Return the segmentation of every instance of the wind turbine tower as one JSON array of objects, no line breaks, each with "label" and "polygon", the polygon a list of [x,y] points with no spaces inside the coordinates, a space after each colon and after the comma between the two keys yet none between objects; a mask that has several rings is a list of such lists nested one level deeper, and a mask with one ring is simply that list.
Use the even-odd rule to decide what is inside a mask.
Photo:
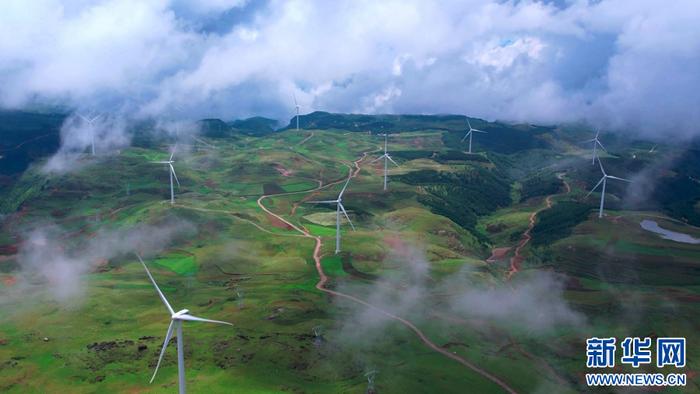
[{"label": "wind turbine tower", "polygon": [[599,129],[596,133],[594,138],[589,140],[584,141],[584,143],[593,143],[592,154],[592,163],[594,166],[596,158],[598,157],[597,148],[600,147],[603,151],[607,152],[607,151],[602,144],[599,139],[599,135],[600,131]]},{"label": "wind turbine tower", "polygon": [[173,331],[177,329],[177,345],[178,367],[179,394],[185,394],[185,375],[184,352],[183,321],[189,321],[204,322],[228,325],[234,325],[225,321],[212,320],[194,316],[189,314],[189,310],[185,309],[175,312],[164,295],[160,290],[142,258],[137,254],[138,259],[142,264],[150,280],[154,286],[159,296],[169,312],[171,316],[171,321],[167,331],[161,352],[153,375],[149,383],[152,383],[157,373],[167,347],[172,337]]},{"label": "wind turbine tower", "polygon": [[309,203],[330,204],[336,204],[336,243],[335,254],[338,254],[340,251],[340,233],[340,214],[342,210],[342,212],[348,221],[353,231],[355,231],[355,228],[348,215],[342,203],[342,196],[346,189],[351,178],[349,177],[345,184],[338,196],[337,199],[333,200],[309,201]]},{"label": "wind turbine tower", "polygon": [[602,177],[596,185],[591,190],[586,196],[587,197],[599,186],[602,184],[600,203],[599,210],[599,218],[602,218],[603,214],[606,186],[607,180],[610,179],[618,180],[630,183],[633,181],[626,179],[610,175],[607,174],[602,165],[602,163],[598,157],[598,160],[602,174]]},{"label": "wind turbine tower", "polygon": [[373,160],[372,163],[373,163],[383,158],[384,160],[384,181],[383,190],[386,191],[387,189],[387,182],[388,166],[388,162],[390,161],[395,165],[398,167],[399,165],[392,159],[387,150],[387,142],[388,134],[386,133],[383,135],[385,136],[384,153],[383,155]]},{"label": "wind turbine tower", "polygon": [[366,393],[371,394],[375,393],[375,388],[374,383],[376,375],[378,372],[375,370],[371,370],[364,374],[367,379],[368,383]]},{"label": "wind turbine tower", "polygon": [[300,107],[297,101],[295,94],[293,92],[294,104],[295,102],[296,118],[296,129],[298,132],[299,128],[299,121]]},{"label": "wind turbine tower", "polygon": [[174,163],[173,158],[175,151],[175,147],[171,153],[169,160],[165,161],[152,161],[152,163],[161,164],[167,164],[169,168],[168,167],[170,178],[170,184],[171,198],[170,200],[171,204],[174,204],[174,185],[173,180],[177,181],[178,188],[180,188],[180,184],[175,172],[173,164]]},{"label": "wind turbine tower", "polygon": [[473,133],[476,132],[482,133],[486,133],[488,132],[477,129],[474,129],[471,125],[469,119],[467,118],[468,125],[469,129],[468,131],[462,139],[461,141],[464,141],[468,136],[469,138],[469,144],[468,153],[472,154],[472,141]]},{"label": "wind turbine tower", "polygon": [[77,115],[85,122],[89,125],[91,136],[91,152],[92,156],[95,156],[96,152],[95,151],[95,137],[94,122],[101,117],[101,115],[97,115],[93,117],[89,118],[80,114]]}]

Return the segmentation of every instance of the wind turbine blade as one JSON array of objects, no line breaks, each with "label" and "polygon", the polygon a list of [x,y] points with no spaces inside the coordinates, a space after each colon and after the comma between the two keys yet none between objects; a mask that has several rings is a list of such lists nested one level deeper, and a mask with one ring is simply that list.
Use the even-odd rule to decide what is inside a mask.
[{"label": "wind turbine blade", "polygon": [[173,166],[172,163],[169,163],[170,167],[171,170],[178,186],[178,188],[180,188],[180,184],[175,171]]},{"label": "wind turbine blade", "polygon": [[306,201],[306,203],[322,203],[320,204],[329,203],[336,203],[339,201],[335,200],[322,200],[318,201],[318,200],[316,201]]},{"label": "wind turbine blade", "polygon": [[338,199],[340,199],[345,191],[350,181],[351,177],[348,177],[348,178],[338,197]]},{"label": "wind turbine blade", "polygon": [[632,181],[628,179],[608,175],[607,177],[611,179],[614,179],[626,182],[632,183]]},{"label": "wind turbine blade", "polygon": [[600,157],[597,157],[601,171],[604,174],[602,175],[607,175],[602,165],[602,163],[600,159]]},{"label": "wind turbine blade", "polygon": [[151,163],[164,164],[170,164],[170,162],[168,161],[151,161]]},{"label": "wind turbine blade", "polygon": [[603,145],[600,141],[596,139],[595,142],[596,140],[596,142],[600,147],[602,149],[607,153],[607,151]]},{"label": "wind turbine blade", "polygon": [[586,196],[586,198],[602,183],[605,178],[606,177],[602,177],[596,185],[589,192]]},{"label": "wind turbine blade", "polygon": [[462,142],[471,134],[471,130],[467,132],[461,140]]},{"label": "wind turbine blade", "polygon": [[398,167],[399,165],[388,155],[386,156],[388,160],[392,162],[392,163]]},{"label": "wind turbine blade", "polygon": [[293,97],[295,104],[295,106],[298,106],[298,104],[294,91],[293,93]]},{"label": "wind turbine blade", "polygon": [[471,132],[472,128],[472,127],[470,123],[469,118],[467,118],[468,126]]},{"label": "wind turbine blade", "polygon": [[97,115],[92,118],[91,118],[89,122],[92,123],[101,117],[102,117],[102,114],[99,114]]},{"label": "wind turbine blade", "polygon": [[195,140],[211,148],[217,148],[214,145],[210,144],[202,139],[197,137],[194,137]]},{"label": "wind turbine blade", "polygon": [[173,309],[168,302],[166,298],[159,288],[147,267],[145,263],[137,252],[136,255],[146,271],[147,274],[154,286],[161,299],[171,314],[171,315],[175,313]]},{"label": "wind turbine blade", "polygon": [[[165,353],[167,347],[172,336],[173,331],[174,327],[174,322],[172,319],[166,334],[165,338],[155,370],[149,383],[152,383],[154,380]],[[182,340],[179,337],[178,340]]]},{"label": "wind turbine blade", "polygon": [[373,163],[385,157],[387,155],[383,155],[379,157],[378,157],[370,162],[371,163]]},{"label": "wind turbine blade", "polygon": [[348,221],[353,231],[355,231],[355,228],[348,215],[342,203],[339,203],[339,206],[344,214],[344,215]]},{"label": "wind turbine blade", "polygon": [[175,151],[177,147],[177,145],[174,145],[176,146],[172,149],[171,154],[169,160],[172,161],[175,153]]},{"label": "wind turbine blade", "polygon": [[233,324],[228,322],[213,320],[202,318],[187,314],[185,314],[177,317],[177,319],[189,321],[194,321],[221,324],[233,326]]},{"label": "wind turbine blade", "polygon": [[489,133],[487,132],[482,130],[476,129],[471,130],[474,131],[482,133]]},{"label": "wind turbine blade", "polygon": [[595,137],[594,139],[598,139],[599,133],[600,133],[600,129],[599,128],[596,132]]}]

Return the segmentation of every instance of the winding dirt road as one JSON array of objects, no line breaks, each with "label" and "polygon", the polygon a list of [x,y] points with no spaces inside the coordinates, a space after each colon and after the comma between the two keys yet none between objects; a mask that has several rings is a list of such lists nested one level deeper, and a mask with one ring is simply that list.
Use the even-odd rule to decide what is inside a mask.
[{"label": "winding dirt road", "polygon": [[311,138],[314,136],[314,132],[312,130],[309,135],[297,144],[298,145],[302,145],[306,142]]},{"label": "winding dirt road", "polygon": [[[257,201],[258,206],[269,215],[285,223],[305,237],[315,240],[315,245],[313,255],[316,269],[319,276],[319,280],[315,287],[322,292],[349,300],[367,307],[381,314],[402,324],[414,332],[425,345],[434,351],[459,363],[494,383],[507,392],[513,394],[517,393],[509,385],[500,379],[463,358],[442,348],[431,341],[421,330],[408,320],[373,305],[357,297],[347,294],[326,288],[325,286],[328,280],[321,264],[321,254],[322,242],[321,237],[310,234],[308,230],[295,225],[282,217],[266,208],[262,202],[267,198],[274,196],[286,195],[313,192],[332,185],[340,183],[345,180],[340,180],[311,190],[273,195],[263,195]],[[357,176],[361,169],[359,163],[364,160],[369,152],[364,152],[361,158],[353,162],[355,169],[350,168],[349,179]]]},{"label": "winding dirt road", "polygon": [[[529,217],[529,223],[528,227],[521,237],[520,241],[516,247],[513,257],[510,260],[510,268],[507,274],[507,278],[509,281],[515,273],[519,272],[521,264],[524,260],[524,257],[521,252],[531,239],[531,231],[534,227],[536,218],[539,213],[552,207],[552,198],[560,193],[556,193],[547,196],[545,200],[545,206],[533,212]],[[570,184],[563,179],[564,173],[560,173],[556,176],[564,183],[566,190],[566,194],[570,193],[571,189]]]}]

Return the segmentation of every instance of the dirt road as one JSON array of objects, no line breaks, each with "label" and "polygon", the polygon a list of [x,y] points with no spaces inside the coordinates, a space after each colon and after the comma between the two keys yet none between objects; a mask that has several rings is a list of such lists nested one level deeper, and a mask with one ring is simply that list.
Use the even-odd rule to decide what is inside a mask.
[{"label": "dirt road", "polygon": [[[531,231],[534,227],[537,215],[544,210],[551,208],[553,203],[551,198],[561,193],[556,193],[547,196],[545,200],[545,206],[533,212],[529,217],[529,223],[528,227],[521,237],[520,241],[516,247],[513,257],[510,260],[510,268],[507,274],[507,279],[509,280],[516,273],[520,270],[521,265],[524,260],[522,253],[523,248],[528,244],[531,239]],[[563,173],[560,173],[556,176],[563,181],[566,190],[566,194],[570,193],[571,189],[570,184],[563,179]]]},{"label": "dirt road", "polygon": [[[367,307],[377,312],[402,324],[414,332],[425,345],[434,351],[459,363],[494,383],[507,392],[512,394],[517,393],[502,380],[468,361],[463,358],[440,347],[434,343],[417,327],[409,321],[388,311],[386,311],[354,296],[326,288],[325,286],[328,280],[321,264],[321,254],[322,242],[321,237],[310,234],[306,229],[297,226],[266,208],[262,202],[273,195],[263,195],[257,201],[258,206],[265,212],[278,220],[282,221],[306,237],[314,240],[315,244],[313,255],[316,269],[319,276],[319,280],[315,287],[322,292],[349,300]],[[353,162],[355,168],[350,170],[349,177],[354,178],[360,171],[360,164],[367,156],[368,152],[364,152],[361,158]],[[306,193],[319,190],[321,187],[308,191],[281,194],[285,195],[301,193]],[[332,184],[326,184],[324,188]]]}]

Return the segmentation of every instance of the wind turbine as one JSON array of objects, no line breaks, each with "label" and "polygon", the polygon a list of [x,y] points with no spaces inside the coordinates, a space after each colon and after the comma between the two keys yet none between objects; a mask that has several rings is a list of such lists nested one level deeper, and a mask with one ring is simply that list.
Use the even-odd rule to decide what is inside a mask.
[{"label": "wind turbine", "polygon": [[102,116],[99,114],[91,118],[89,118],[80,114],[77,115],[85,122],[89,124],[91,135],[91,152],[92,156],[95,156],[95,139],[94,126],[94,122]]},{"label": "wind turbine", "polygon": [[150,280],[153,284],[159,296],[171,315],[171,321],[167,331],[161,352],[153,375],[149,383],[152,383],[157,373],[167,347],[172,337],[175,328],[177,331],[177,344],[178,366],[179,394],[185,394],[185,375],[184,352],[184,340],[182,327],[184,321],[195,321],[229,325],[234,326],[231,323],[197,317],[189,314],[189,310],[185,309],[175,312],[158,286],[140,255],[136,254],[139,260],[142,264]]},{"label": "wind turbine", "polygon": [[598,160],[601,171],[603,175],[599,182],[596,184],[586,196],[587,198],[602,182],[602,187],[600,203],[599,212],[599,218],[602,218],[603,214],[606,187],[607,179],[614,179],[630,183],[633,181],[626,179],[606,174],[599,157]]},{"label": "wind turbine", "polygon": [[388,165],[388,161],[391,161],[394,165],[399,166],[391,157],[388,153],[387,150],[387,142],[388,134],[384,133],[384,137],[385,135],[384,153],[383,155],[373,160],[371,163],[373,163],[383,158],[384,158],[384,189],[386,192],[387,188],[387,177]]},{"label": "wind turbine", "polygon": [[293,92],[294,104],[295,102],[296,118],[296,129],[298,132],[299,128],[299,117],[300,107],[298,104],[295,94]]},{"label": "wind turbine", "polygon": [[174,163],[173,158],[175,151],[175,147],[171,153],[169,160],[165,161],[152,161],[152,163],[163,164],[167,164],[169,167],[170,182],[171,200],[171,204],[174,204],[174,190],[173,177],[177,184],[179,189],[180,184],[175,172],[173,164]]},{"label": "wind turbine", "polygon": [[593,143],[592,158],[592,164],[595,164],[595,161],[598,156],[597,151],[598,146],[606,152],[608,151],[604,148],[604,147],[600,141],[598,137],[599,137],[600,130],[599,129],[596,133],[594,138],[589,140],[584,141],[584,143]]},{"label": "wind turbine", "polygon": [[355,228],[350,219],[342,203],[342,196],[346,189],[351,178],[349,176],[337,199],[333,200],[309,201],[309,203],[332,204],[336,204],[336,245],[335,254],[340,253],[340,216],[341,210],[347,219],[353,231],[355,231]]},{"label": "wind turbine", "polygon": [[374,393],[374,383],[376,375],[378,372],[375,370],[371,370],[364,374],[364,375],[367,379],[368,383],[366,393]]},{"label": "wind turbine", "polygon": [[464,141],[468,136],[469,138],[469,148],[468,153],[472,154],[472,140],[473,132],[486,133],[488,132],[477,129],[474,129],[471,125],[469,119],[467,118],[469,129],[468,131],[462,139],[461,141]]}]

